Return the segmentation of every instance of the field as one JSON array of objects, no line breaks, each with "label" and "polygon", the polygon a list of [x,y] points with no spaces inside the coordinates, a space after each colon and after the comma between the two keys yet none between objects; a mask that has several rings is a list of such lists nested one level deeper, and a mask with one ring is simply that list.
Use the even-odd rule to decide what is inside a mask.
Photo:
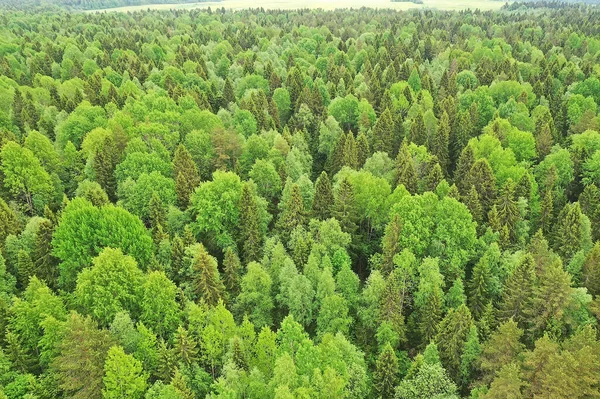
[{"label": "field", "polygon": [[[388,8],[398,10],[404,10],[418,8],[434,8],[442,10],[460,10],[467,9],[496,10],[506,3],[501,1],[477,0],[424,0],[424,4],[415,4],[411,2],[392,2],[388,0],[373,0],[369,1],[361,0],[330,0],[326,1],[318,0],[267,0],[260,3],[261,7],[267,9],[294,9],[305,8],[330,10],[342,8],[360,8],[365,6],[375,8]],[[172,9],[190,9],[199,8],[216,7],[236,10],[243,9],[254,8],[259,5],[253,0],[226,0],[219,2],[210,2],[179,4],[160,4],[137,6],[131,6],[107,9],[106,11],[111,11],[130,12],[151,9],[163,10]],[[103,11],[105,10],[94,10],[89,12]]]}]

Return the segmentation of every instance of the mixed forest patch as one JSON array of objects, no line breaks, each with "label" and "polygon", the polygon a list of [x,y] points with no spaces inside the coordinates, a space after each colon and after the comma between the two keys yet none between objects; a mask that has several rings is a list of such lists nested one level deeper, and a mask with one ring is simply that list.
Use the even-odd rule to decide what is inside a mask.
[{"label": "mixed forest patch", "polygon": [[181,10],[122,13],[71,13],[56,8],[0,11],[0,398],[136,398],[154,399],[223,398],[395,398],[399,399],[592,398],[600,396],[600,115],[600,10],[592,6],[537,2],[508,5],[496,12],[415,10],[264,11]]}]

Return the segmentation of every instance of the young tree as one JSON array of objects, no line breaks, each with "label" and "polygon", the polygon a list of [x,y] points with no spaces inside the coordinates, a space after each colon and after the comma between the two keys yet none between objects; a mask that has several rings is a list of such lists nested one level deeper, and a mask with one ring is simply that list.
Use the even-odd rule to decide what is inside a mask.
[{"label": "young tree", "polygon": [[530,304],[534,294],[535,282],[535,266],[532,256],[527,254],[519,263],[515,269],[505,282],[504,286],[502,299],[500,303],[498,315],[501,320],[507,320],[512,318],[519,326],[524,327],[528,324],[528,319],[525,313]]},{"label": "young tree", "polygon": [[195,248],[192,262],[193,278],[193,289],[198,298],[202,298],[208,305],[215,305],[223,298],[225,289],[221,281],[217,265],[217,260],[208,253],[202,244],[198,244]]},{"label": "young tree", "polygon": [[243,258],[246,263],[258,260],[261,256],[262,248],[263,235],[261,231],[260,220],[260,214],[257,203],[257,199],[253,191],[251,183],[245,183],[242,189],[242,194],[240,200],[239,210],[240,214],[240,241],[242,249]]},{"label": "young tree", "polygon": [[313,216],[321,220],[328,219],[331,215],[331,211],[333,206],[334,200],[333,192],[330,180],[326,172],[324,170],[315,182],[315,195],[312,208]]},{"label": "young tree", "polygon": [[196,187],[200,184],[200,176],[196,164],[191,155],[184,145],[180,144],[176,149],[173,160],[173,175],[175,179],[175,189],[179,206],[183,209],[187,208],[191,194]]},{"label": "young tree", "polygon": [[390,399],[394,398],[395,388],[398,380],[399,370],[398,360],[393,348],[388,342],[382,350],[377,359],[373,379],[374,377],[374,387],[380,398],[385,399]]}]

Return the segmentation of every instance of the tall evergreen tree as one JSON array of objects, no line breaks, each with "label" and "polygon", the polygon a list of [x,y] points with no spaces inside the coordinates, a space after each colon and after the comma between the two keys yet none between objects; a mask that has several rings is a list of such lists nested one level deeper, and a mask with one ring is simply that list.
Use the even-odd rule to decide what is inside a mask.
[{"label": "tall evergreen tree", "polygon": [[371,147],[373,152],[379,152],[377,151],[385,152],[389,154],[393,154],[393,140],[394,124],[391,112],[387,107],[378,118],[372,130]]},{"label": "tall evergreen tree", "polygon": [[475,266],[473,270],[471,279],[468,285],[468,292],[469,306],[472,314],[475,320],[479,320],[484,313],[487,305],[491,300],[490,290],[491,278],[491,272],[488,258],[484,255]]},{"label": "tall evergreen tree", "polygon": [[293,184],[290,197],[289,197],[284,204],[283,209],[279,216],[276,226],[281,234],[282,241],[288,242],[291,234],[294,229],[299,226],[303,226],[305,224],[306,214],[300,188],[297,184]]},{"label": "tall evergreen tree", "polygon": [[473,186],[477,189],[481,205],[484,212],[487,213],[491,207],[495,200],[496,196],[495,181],[495,177],[491,168],[488,162],[485,158],[481,158],[474,163],[469,172],[467,179],[467,187]]},{"label": "tall evergreen tree", "polygon": [[58,276],[58,259],[52,255],[52,236],[54,231],[54,227],[51,221],[47,220],[43,220],[39,225],[35,241],[33,252],[34,266],[35,274],[39,279],[44,281],[50,288],[56,288]]},{"label": "tall evergreen tree", "polygon": [[439,325],[438,333],[435,340],[438,346],[442,363],[447,370],[451,378],[458,380],[460,372],[461,359],[465,343],[467,339],[473,321],[469,310],[466,305],[462,305],[457,309],[450,309]]},{"label": "tall evergreen tree", "polygon": [[96,152],[93,158],[93,168],[96,180],[107,194],[111,201],[116,201],[116,194],[117,184],[115,176],[115,169],[119,161],[119,153],[115,141],[112,136],[108,136],[102,143]]},{"label": "tall evergreen tree", "polygon": [[475,161],[473,150],[471,146],[466,146],[462,151],[456,165],[456,170],[455,168],[453,179],[457,187],[462,195],[465,195],[467,193],[471,186],[469,183],[469,177],[470,171]]},{"label": "tall evergreen tree", "polygon": [[191,366],[198,361],[198,353],[197,344],[195,340],[191,335],[183,326],[179,326],[177,330],[174,335],[174,347],[175,353],[180,362],[184,364],[187,368]]},{"label": "tall evergreen tree", "polygon": [[211,305],[215,305],[223,298],[224,292],[224,287],[221,281],[217,265],[217,260],[208,253],[202,244],[198,244],[192,263],[192,267],[194,275],[193,282],[193,287],[196,295],[200,298],[204,299],[207,304]]},{"label": "tall evergreen tree", "polygon": [[449,117],[446,111],[443,111],[438,128],[434,133],[433,137],[430,138],[430,146],[432,154],[436,155],[445,176],[448,176],[450,163],[449,144],[450,132],[451,130]]},{"label": "tall evergreen tree", "polygon": [[242,266],[239,258],[235,250],[231,247],[226,247],[224,254],[223,266],[224,278],[223,278],[226,291],[233,299],[239,294],[240,288],[240,283],[242,271]]},{"label": "tall evergreen tree", "polygon": [[415,194],[417,191],[417,176],[413,160],[408,148],[408,145],[405,140],[398,153],[396,160],[396,184],[398,185],[402,184],[411,194]]},{"label": "tall evergreen tree", "polygon": [[535,264],[532,256],[528,254],[525,256],[505,282],[504,286],[502,299],[499,306],[498,316],[502,320],[506,320],[513,318],[521,328],[526,327],[528,320],[525,311],[530,305],[534,293],[535,281]]},{"label": "tall evergreen tree", "polygon": [[394,350],[388,341],[382,350],[376,362],[374,374],[374,384],[376,392],[381,399],[390,399],[394,398],[395,388],[397,384],[399,376],[399,366],[397,357]]},{"label": "tall evergreen tree", "polygon": [[586,288],[590,294],[596,296],[600,295],[600,242],[597,242],[592,249],[587,255],[583,265],[581,285]]},{"label": "tall evergreen tree", "polygon": [[348,166],[352,169],[358,169],[358,156],[355,138],[352,132],[348,132],[346,136],[345,144],[344,149],[344,160],[343,162],[344,166]]},{"label": "tall evergreen tree", "polygon": [[411,124],[410,132],[409,137],[412,142],[418,145],[428,145],[428,140],[427,131],[425,126],[422,112],[418,112]]},{"label": "tall evergreen tree", "polygon": [[345,177],[339,184],[334,196],[334,205],[332,209],[332,216],[338,220],[343,231],[352,235],[356,230],[358,217],[354,203],[354,190],[350,181]]},{"label": "tall evergreen tree", "polygon": [[240,200],[239,210],[240,214],[240,243],[242,248],[243,258],[246,263],[256,261],[260,258],[262,250],[263,235],[260,226],[260,215],[256,198],[251,183],[244,183],[242,190],[242,194]]},{"label": "tall evergreen tree", "polygon": [[581,249],[585,237],[583,221],[584,216],[581,211],[580,205],[577,203],[567,203],[559,214],[554,227],[554,250],[566,260],[570,260],[574,254]]},{"label": "tall evergreen tree", "polygon": [[313,216],[321,220],[328,219],[331,215],[334,199],[331,183],[326,172],[322,171],[315,184],[315,195],[312,208]]},{"label": "tall evergreen tree", "polygon": [[362,167],[371,154],[368,140],[367,135],[362,131],[357,137],[356,143],[357,153],[357,168],[362,168]]},{"label": "tall evergreen tree", "polygon": [[183,209],[187,208],[190,196],[193,191],[200,183],[200,178],[197,167],[186,147],[181,144],[177,147],[173,160],[173,169],[175,180],[175,189],[179,206]]}]

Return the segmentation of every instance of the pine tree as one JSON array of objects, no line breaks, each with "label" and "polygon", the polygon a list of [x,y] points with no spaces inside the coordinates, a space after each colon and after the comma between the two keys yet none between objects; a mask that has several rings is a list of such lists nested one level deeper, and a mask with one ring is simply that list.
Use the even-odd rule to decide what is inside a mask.
[{"label": "pine tree", "polygon": [[256,197],[253,191],[251,183],[246,183],[243,187],[239,205],[240,215],[240,243],[242,247],[243,257],[246,263],[256,261],[260,258],[262,250],[263,235],[260,226],[260,216]]},{"label": "pine tree", "polygon": [[501,320],[506,320],[513,318],[519,326],[524,327],[527,325],[528,319],[524,312],[530,305],[534,293],[535,275],[535,264],[532,256],[527,254],[512,273],[507,279],[504,285],[503,296],[499,306],[498,315]]},{"label": "pine tree", "polygon": [[412,156],[409,151],[407,143],[404,141],[399,151],[396,160],[397,177],[396,181],[398,185],[402,184],[411,194],[417,193],[417,176]]},{"label": "pine tree", "polygon": [[477,224],[478,230],[482,230],[483,226],[483,210],[481,204],[479,200],[479,195],[475,187],[472,185],[466,197],[463,201],[469,210],[474,220]]},{"label": "pine tree", "polygon": [[385,152],[389,154],[393,154],[393,140],[394,124],[390,110],[386,108],[377,120],[372,130],[372,134],[371,147],[374,152]]},{"label": "pine tree", "polygon": [[200,183],[200,178],[197,167],[186,147],[181,144],[177,147],[173,160],[173,168],[175,180],[175,188],[179,205],[183,209],[187,208],[190,196],[193,191]]},{"label": "pine tree", "polygon": [[376,362],[375,369],[373,377],[374,379],[373,383],[379,398],[384,399],[393,399],[399,375],[399,366],[397,357],[389,341],[382,350]]},{"label": "pine tree", "polygon": [[450,143],[450,158],[454,163],[467,145],[468,142],[471,137],[472,127],[472,123],[470,115],[468,111],[459,111],[454,122],[453,130],[451,130]]},{"label": "pine tree", "polygon": [[426,130],[422,113],[418,112],[415,118],[412,122],[410,130],[410,141],[418,145],[422,145],[424,146],[428,144],[427,130]]},{"label": "pine tree", "polygon": [[327,161],[329,173],[332,177],[341,169],[344,164],[344,153],[345,147],[346,135],[342,133],[338,138],[335,146]]},{"label": "pine tree", "polygon": [[592,249],[586,256],[583,266],[581,283],[583,287],[587,288],[589,294],[596,296],[600,295],[600,242],[597,242]]},{"label": "pine tree", "polygon": [[178,360],[175,353],[174,349],[168,347],[167,343],[161,339],[158,346],[157,355],[157,365],[155,371],[154,376],[166,383],[170,382],[176,368],[177,362]]},{"label": "pine tree", "polygon": [[180,325],[177,330],[174,336],[174,347],[175,353],[180,362],[182,362],[185,366],[189,367],[198,361],[198,351],[196,342],[194,339],[184,327]]},{"label": "pine tree", "polygon": [[536,142],[536,149],[539,160],[543,160],[551,151],[553,144],[553,138],[550,126],[549,124],[544,124],[539,131],[538,133],[536,128],[536,134],[535,138]]},{"label": "pine tree", "polygon": [[320,176],[317,179],[315,185],[315,195],[312,208],[313,216],[318,219],[323,220],[330,218],[334,200],[332,186],[326,171],[322,171]]},{"label": "pine tree", "polygon": [[424,180],[425,185],[424,190],[434,192],[439,183],[444,179],[444,176],[440,165],[436,162],[433,166]]},{"label": "pine tree", "polygon": [[358,157],[355,138],[352,132],[348,132],[345,142],[344,151],[343,158],[344,156],[343,165],[347,166],[352,169],[358,169],[357,164],[358,166]]},{"label": "pine tree", "polygon": [[305,223],[306,214],[300,188],[297,184],[293,184],[291,194],[284,205],[283,210],[280,214],[276,226],[280,232],[282,241],[288,242],[291,234],[294,229],[299,226],[303,226]]},{"label": "pine tree", "polygon": [[199,244],[192,262],[192,267],[194,274],[193,286],[195,293],[199,298],[203,298],[208,305],[216,305],[223,296],[224,288],[220,278],[217,266],[217,262],[215,258],[210,256],[202,244]]},{"label": "pine tree", "polygon": [[184,399],[194,399],[195,395],[189,387],[184,377],[184,376],[179,369],[180,368],[176,368],[174,372],[171,384],[174,388],[177,393],[179,398]]},{"label": "pine tree", "polygon": [[457,309],[450,309],[445,317],[440,323],[437,336],[435,340],[438,346],[442,363],[447,370],[451,378],[455,380],[459,380],[461,360],[465,343],[468,337],[472,322],[471,314],[466,305],[462,305]]},{"label": "pine tree", "polygon": [[116,201],[116,192],[117,184],[114,172],[117,164],[119,163],[119,156],[115,141],[110,135],[103,142],[95,154],[93,160],[93,168],[96,180],[107,194],[111,201]]}]

